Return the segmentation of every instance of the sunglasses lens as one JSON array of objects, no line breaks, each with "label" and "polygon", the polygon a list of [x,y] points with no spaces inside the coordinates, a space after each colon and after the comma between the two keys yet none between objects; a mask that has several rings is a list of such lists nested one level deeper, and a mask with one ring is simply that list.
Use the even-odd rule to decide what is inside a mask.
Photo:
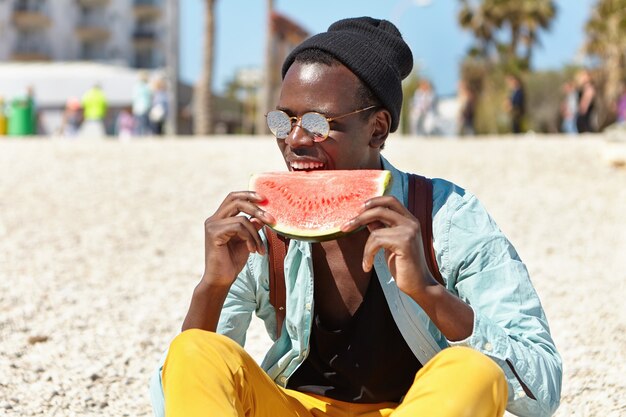
[{"label": "sunglasses lens", "polygon": [[310,112],[306,113],[302,116],[301,123],[302,127],[314,135],[315,139],[320,140],[324,140],[328,136],[330,129],[328,122],[324,116],[318,113]]},{"label": "sunglasses lens", "polygon": [[291,120],[285,112],[277,110],[269,112],[266,117],[268,127],[274,136],[279,139],[285,139],[289,134],[292,128],[291,124]]}]

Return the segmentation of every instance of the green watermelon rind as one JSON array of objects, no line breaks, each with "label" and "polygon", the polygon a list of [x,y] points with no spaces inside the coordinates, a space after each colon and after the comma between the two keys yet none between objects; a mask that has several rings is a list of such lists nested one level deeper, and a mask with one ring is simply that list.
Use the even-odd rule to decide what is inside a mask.
[{"label": "green watermelon rind", "polygon": [[[313,230],[296,229],[289,226],[278,223],[273,225],[267,225],[274,231],[288,238],[302,241],[315,242],[322,242],[337,239],[363,229],[362,227],[348,233],[341,231],[340,227],[326,229],[317,233]],[[392,179],[391,172],[387,170],[381,170],[381,176],[377,179],[378,183],[378,192],[375,196],[381,196],[386,194],[390,188]],[[257,175],[253,175],[250,180],[250,184],[253,184],[257,177]]]}]

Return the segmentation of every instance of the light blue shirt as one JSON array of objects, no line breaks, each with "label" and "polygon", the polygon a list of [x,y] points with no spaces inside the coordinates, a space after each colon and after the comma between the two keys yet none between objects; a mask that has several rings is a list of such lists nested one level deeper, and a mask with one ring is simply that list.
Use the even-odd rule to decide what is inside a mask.
[{"label": "light blue shirt", "polygon": [[[396,324],[418,360],[424,364],[443,348],[455,345],[468,346],[492,358],[503,370],[507,379],[509,396],[507,410],[520,416],[549,416],[557,409],[560,400],[562,363],[549,331],[547,320],[526,268],[513,247],[474,195],[445,180],[433,178],[433,242],[437,262],[447,289],[471,306],[474,312],[474,330],[467,340],[452,342],[446,339],[416,302],[398,289],[385,261],[382,251],[376,255],[374,266]],[[286,298],[287,315],[280,338],[274,341],[260,366],[280,385],[285,387],[289,377],[308,355],[313,305],[313,272],[311,243],[291,240],[285,260]],[[269,269],[267,256],[251,254],[245,266],[232,286],[224,304],[217,331],[243,345],[253,312],[263,320],[270,336],[277,334],[275,312],[269,301]],[[383,158],[383,168],[392,172],[391,195],[408,206],[408,177]],[[164,416],[163,398],[159,368],[151,380],[151,394],[155,415]],[[518,378],[522,380],[535,399],[526,394]]]},{"label": "light blue shirt", "polygon": [[146,115],[149,111],[152,104],[152,93],[150,88],[146,82],[141,82],[134,86],[133,90],[132,111],[134,115],[139,116]]}]

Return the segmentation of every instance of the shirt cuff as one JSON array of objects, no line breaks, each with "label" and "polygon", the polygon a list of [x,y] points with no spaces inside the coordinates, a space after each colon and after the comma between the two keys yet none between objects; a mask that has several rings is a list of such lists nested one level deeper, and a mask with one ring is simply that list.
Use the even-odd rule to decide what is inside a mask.
[{"label": "shirt cuff", "polygon": [[465,339],[458,341],[446,340],[450,346],[464,346],[472,348],[488,356],[496,358],[504,361],[507,357],[508,338],[504,330],[499,326],[486,317],[482,315],[470,306],[474,312],[474,317],[472,333]]}]

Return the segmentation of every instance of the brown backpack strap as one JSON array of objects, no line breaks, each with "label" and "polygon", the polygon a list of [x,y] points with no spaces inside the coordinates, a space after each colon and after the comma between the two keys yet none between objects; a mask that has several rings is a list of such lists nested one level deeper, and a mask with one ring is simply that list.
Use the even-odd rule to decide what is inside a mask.
[{"label": "brown backpack strap", "polygon": [[276,334],[277,339],[280,336],[286,313],[286,293],[284,271],[284,260],[286,256],[288,244],[288,239],[279,235],[268,227],[264,227],[264,231],[268,239],[269,253],[269,281],[270,303],[275,309],[277,329]]},{"label": "brown backpack strap", "polygon": [[432,218],[433,200],[433,187],[430,179],[414,174],[409,174],[409,191],[408,210],[419,220],[425,254],[429,270],[433,276],[440,284],[445,285],[437,264],[433,244]]}]

